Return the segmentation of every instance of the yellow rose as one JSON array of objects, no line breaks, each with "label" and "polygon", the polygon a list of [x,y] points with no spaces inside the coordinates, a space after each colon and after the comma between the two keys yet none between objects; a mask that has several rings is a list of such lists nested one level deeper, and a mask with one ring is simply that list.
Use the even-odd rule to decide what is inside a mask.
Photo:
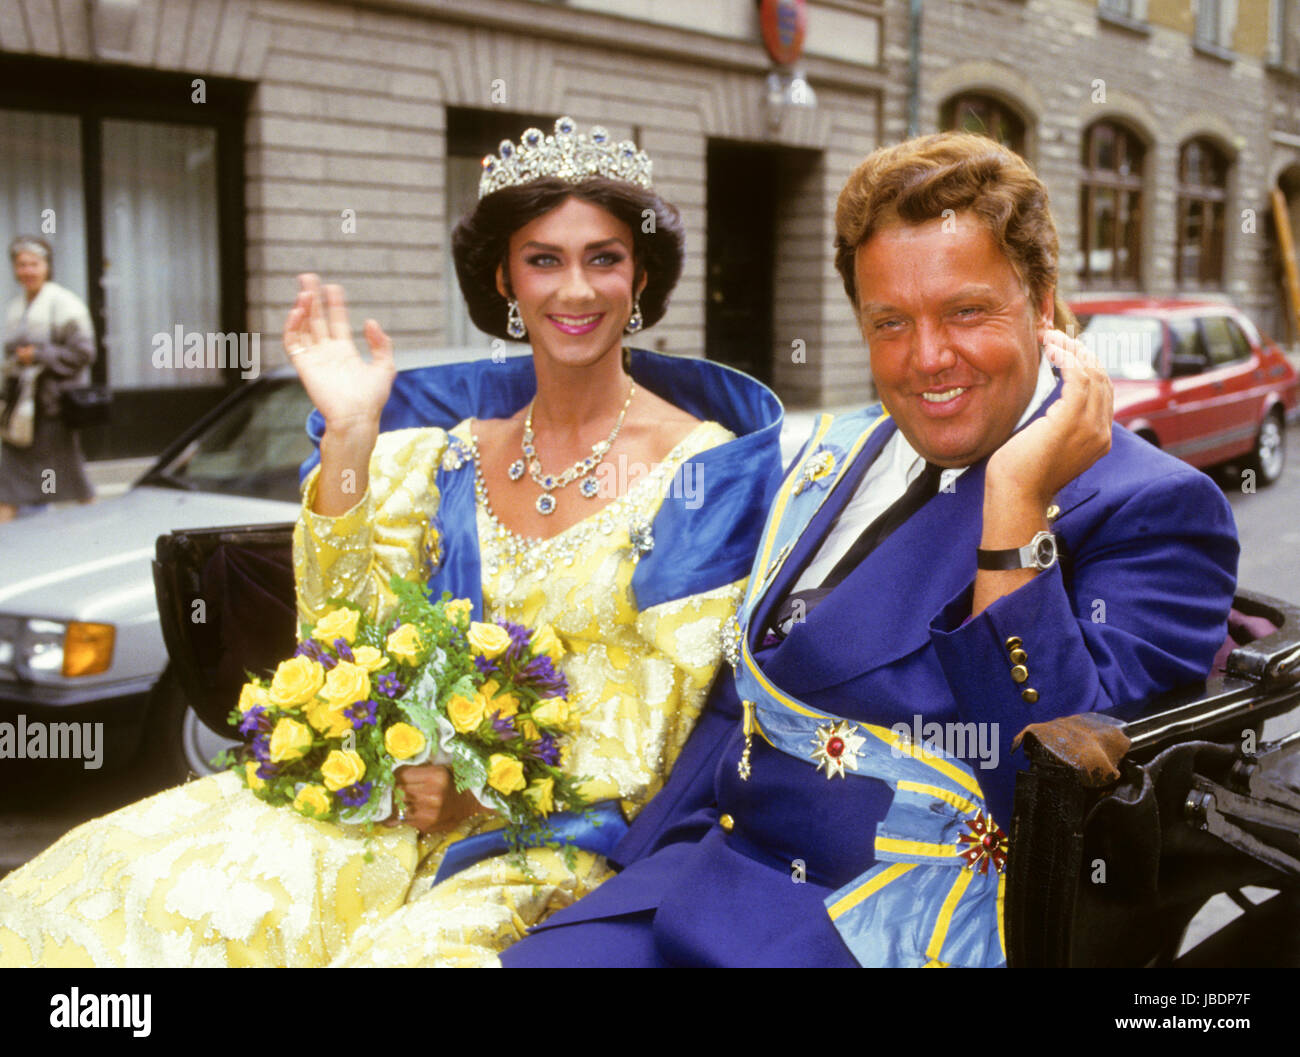
[{"label": "yellow rose", "polygon": [[346,732],[353,729],[352,720],[344,713],[349,704],[334,705],[317,700],[309,704],[305,710],[306,717],[311,726],[323,735],[330,738],[341,738]]},{"label": "yellow rose", "polygon": [[444,612],[448,618],[459,626],[471,618],[473,607],[472,602],[467,599],[453,599],[445,604]]},{"label": "yellow rose", "polygon": [[306,725],[286,717],[280,719],[271,734],[269,745],[271,760],[276,763],[292,761],[301,758],[310,749],[313,739],[311,731]]},{"label": "yellow rose", "polygon": [[526,784],[522,764],[518,759],[502,754],[493,754],[489,760],[488,785],[506,795],[523,790]]},{"label": "yellow rose", "polygon": [[540,733],[535,723],[530,718],[524,717],[517,722],[517,727],[521,734],[528,740],[538,740],[540,737]]},{"label": "yellow rose", "polygon": [[535,630],[531,639],[531,644],[535,654],[549,656],[554,661],[558,661],[567,653],[559,637],[550,624],[544,624]]},{"label": "yellow rose", "polygon": [[351,750],[332,750],[322,764],[320,769],[326,788],[332,792],[355,784],[363,778],[366,772],[365,764],[359,754]]},{"label": "yellow rose", "polygon": [[238,709],[241,714],[246,713],[254,706],[265,706],[271,703],[266,690],[254,681],[242,685],[238,705]]},{"label": "yellow rose", "polygon": [[340,660],[327,674],[319,694],[329,705],[337,707],[346,706],[369,698],[371,691],[369,675],[366,669],[356,664]]},{"label": "yellow rose", "polygon": [[281,663],[274,674],[269,693],[271,701],[282,708],[295,708],[311,700],[322,686],[325,676],[324,670],[318,662],[306,656],[301,655]]},{"label": "yellow rose", "polygon": [[474,653],[488,659],[494,659],[502,654],[511,644],[509,632],[500,625],[476,622],[471,622],[468,634],[468,641]]},{"label": "yellow rose", "polygon": [[502,718],[514,717],[518,712],[520,704],[518,699],[514,694],[506,693],[489,698],[485,698],[485,713],[498,712]]},{"label": "yellow rose", "polygon": [[250,790],[256,791],[264,788],[267,783],[257,775],[257,771],[260,765],[255,761],[248,761],[245,765],[245,773],[248,786]]},{"label": "yellow rose", "polygon": [[477,729],[484,717],[483,699],[481,694],[476,694],[473,699],[468,699],[461,695],[452,695],[447,704],[447,715],[457,733],[468,733]]},{"label": "yellow rose", "polygon": [[534,780],[524,792],[524,795],[532,805],[535,810],[544,817],[548,816],[554,809],[553,790],[554,782],[552,778],[548,778]]},{"label": "yellow rose", "polygon": [[385,747],[391,756],[400,760],[407,759],[416,755],[425,748],[426,740],[422,732],[408,724],[399,722],[388,728],[384,738]]},{"label": "yellow rose", "polygon": [[381,669],[389,664],[389,659],[379,650],[372,646],[358,646],[353,651],[355,664],[372,673]]},{"label": "yellow rose", "polygon": [[417,665],[420,661],[420,653],[422,646],[418,630],[414,625],[404,624],[386,638],[386,648],[391,655],[400,661],[410,665]]},{"label": "yellow rose", "polygon": [[336,639],[343,638],[350,646],[356,637],[359,612],[346,607],[332,611],[317,623],[311,634],[314,639],[327,644],[332,645]]},{"label": "yellow rose", "polygon": [[553,697],[546,700],[533,709],[531,715],[537,724],[555,730],[562,730],[566,728],[571,718],[569,707],[566,699],[562,697]]},{"label": "yellow rose", "polygon": [[300,813],[309,817],[322,817],[328,814],[330,807],[330,794],[320,785],[311,784],[303,787],[297,794],[293,802],[293,808]]}]

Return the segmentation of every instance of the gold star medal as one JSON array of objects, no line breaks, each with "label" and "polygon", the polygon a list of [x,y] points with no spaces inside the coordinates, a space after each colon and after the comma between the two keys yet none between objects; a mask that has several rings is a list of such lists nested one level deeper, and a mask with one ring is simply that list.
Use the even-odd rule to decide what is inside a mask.
[{"label": "gold star medal", "polygon": [[812,743],[815,748],[810,757],[817,763],[817,770],[824,768],[828,780],[836,776],[846,777],[846,767],[857,770],[859,750],[865,742],[865,738],[855,733],[857,727],[841,719],[837,724],[818,727]]}]

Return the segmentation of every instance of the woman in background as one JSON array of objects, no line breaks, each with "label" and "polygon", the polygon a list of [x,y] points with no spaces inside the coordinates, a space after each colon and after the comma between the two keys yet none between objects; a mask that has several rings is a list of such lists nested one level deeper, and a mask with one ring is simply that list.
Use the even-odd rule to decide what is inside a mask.
[{"label": "woman in background", "polygon": [[[13,519],[21,506],[72,500],[87,502],[93,498],[93,490],[86,476],[78,437],[61,419],[60,397],[66,385],[81,382],[95,355],[95,339],[89,313],[81,298],[52,280],[52,249],[44,239],[20,235],[9,246],[15,278],[24,290],[9,305],[4,324],[4,397],[6,421],[0,451],[0,523]],[[34,415],[29,433],[14,416]],[[34,391],[34,403],[23,407],[23,389]]]}]

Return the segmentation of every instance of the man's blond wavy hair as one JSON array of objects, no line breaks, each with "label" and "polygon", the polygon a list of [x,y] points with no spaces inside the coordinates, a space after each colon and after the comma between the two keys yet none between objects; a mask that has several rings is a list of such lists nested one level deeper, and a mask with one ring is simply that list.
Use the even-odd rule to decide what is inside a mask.
[{"label": "man's blond wavy hair", "polygon": [[[879,230],[892,223],[918,224],[944,218],[945,210],[973,213],[987,227],[1035,305],[1057,285],[1059,242],[1045,187],[1021,157],[989,138],[970,133],[950,132],[925,136],[874,151],[856,168],[838,197],[836,213],[835,263],[856,314],[859,308],[856,285],[856,250]],[[1062,329],[1075,321],[1058,295],[1055,299],[1055,326]]]}]

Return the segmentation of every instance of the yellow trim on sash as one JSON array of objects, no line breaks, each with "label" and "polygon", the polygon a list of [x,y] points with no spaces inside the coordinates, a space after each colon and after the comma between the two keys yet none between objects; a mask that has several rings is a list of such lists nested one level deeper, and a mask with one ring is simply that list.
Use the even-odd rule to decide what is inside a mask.
[{"label": "yellow trim on sash", "polygon": [[901,791],[911,791],[935,797],[968,814],[973,815],[980,811],[979,806],[951,791],[943,788],[909,780],[900,780],[897,784],[897,788]]},{"label": "yellow trim on sash", "polygon": [[1005,961],[1006,955],[1006,947],[1004,923],[1004,907],[1006,883],[1006,873],[1000,873],[998,880],[998,889],[996,901],[996,911],[999,945]]},{"label": "yellow trim on sash", "polygon": [[950,967],[949,963],[944,962],[933,959],[924,964],[923,968],[946,968]]},{"label": "yellow trim on sash", "polygon": [[938,959],[951,924],[951,920],[957,904],[973,879],[973,872],[963,869],[958,871],[959,875],[950,889],[941,907],[931,939],[926,951],[926,956],[931,959]]},{"label": "yellow trim on sash", "polygon": [[952,858],[958,856],[959,848],[954,844],[946,844],[898,839],[878,836],[875,840],[875,848],[877,852],[892,852],[898,854],[914,855],[938,858]]},{"label": "yellow trim on sash", "polygon": [[807,445],[804,459],[787,475],[769,515],[766,537],[764,541],[762,556],[756,567],[762,575],[768,564],[785,508],[801,472],[808,461],[813,456],[833,421],[833,415],[821,415],[812,437]]},{"label": "yellow trim on sash", "polygon": [[891,748],[933,768],[950,781],[954,781],[970,793],[984,801],[984,790],[979,788],[979,783],[959,767],[955,767],[943,758],[927,752],[923,745],[918,745],[911,741],[905,741],[890,729],[883,727],[867,727],[859,723]]},{"label": "yellow trim on sash", "polygon": [[917,864],[903,863],[895,863],[834,903],[828,909],[829,916],[834,920],[851,910],[866,899],[911,870]]}]

